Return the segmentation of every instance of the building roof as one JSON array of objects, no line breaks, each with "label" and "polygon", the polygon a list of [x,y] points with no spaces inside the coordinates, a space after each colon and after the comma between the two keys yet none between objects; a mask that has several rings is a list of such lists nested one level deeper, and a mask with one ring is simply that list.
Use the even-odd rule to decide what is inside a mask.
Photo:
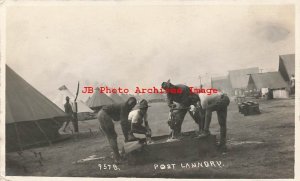
[{"label": "building roof", "polygon": [[286,82],[284,80],[279,72],[267,72],[265,73],[251,74],[249,80],[248,88],[252,82],[257,89],[265,88],[276,89],[285,88],[288,86]]},{"label": "building roof", "polygon": [[257,67],[253,67],[251,68],[241,69],[237,70],[233,70],[229,71],[229,81],[231,85],[231,87],[235,89],[236,88],[240,89],[243,88],[247,88],[249,78],[249,74],[252,74],[259,73],[259,68]]},{"label": "building roof", "polygon": [[59,107],[52,102],[45,96],[27,82],[15,72],[8,66],[6,64],[6,124],[11,123],[27,121],[34,121],[44,119],[48,119],[58,117],[63,117],[67,116]]},{"label": "building roof", "polygon": [[[288,77],[291,77],[292,74],[295,75],[295,54],[288,54],[284,55],[279,55],[280,59],[280,62],[281,60],[288,74]],[[279,70],[280,72],[280,67]]]}]

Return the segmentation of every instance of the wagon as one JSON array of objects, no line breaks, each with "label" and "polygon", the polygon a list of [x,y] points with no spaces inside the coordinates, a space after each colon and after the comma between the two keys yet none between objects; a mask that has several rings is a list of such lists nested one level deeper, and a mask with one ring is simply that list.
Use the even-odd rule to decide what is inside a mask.
[{"label": "wagon", "polygon": [[257,102],[249,101],[244,101],[246,102],[238,103],[238,109],[241,114],[244,114],[244,116],[251,115],[259,114],[261,113],[259,108],[259,104]]}]

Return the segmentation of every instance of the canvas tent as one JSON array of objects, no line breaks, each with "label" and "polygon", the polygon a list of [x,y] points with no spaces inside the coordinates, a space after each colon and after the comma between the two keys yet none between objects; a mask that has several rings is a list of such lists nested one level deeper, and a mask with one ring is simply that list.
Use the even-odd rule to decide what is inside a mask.
[{"label": "canvas tent", "polygon": [[[60,87],[59,86],[57,96],[54,100],[53,102],[59,107],[63,110],[64,110],[64,105],[66,102],[66,97],[68,96],[70,99],[70,103],[74,112],[75,112],[75,105],[74,103],[75,97],[68,88],[64,85]],[[86,119],[89,117],[89,113],[90,113],[94,112],[82,101],[83,100],[77,99],[77,117],[79,121],[81,121]]]},{"label": "canvas tent", "polygon": [[88,97],[88,98],[85,102],[85,103],[87,106],[89,102],[91,98],[92,97]]},{"label": "canvas tent", "polygon": [[109,96],[114,102],[115,103],[121,103],[126,102],[116,93],[113,93],[109,94]]},{"label": "canvas tent", "polygon": [[288,54],[284,55],[280,55],[279,58],[279,66],[278,70],[282,76],[285,81],[289,82],[292,75],[296,76],[295,75],[295,54]]},{"label": "canvas tent", "polygon": [[270,91],[272,91],[273,97],[274,98],[288,98],[288,92],[286,88],[288,87],[287,83],[284,80],[279,72],[267,72],[265,73],[251,74],[249,78],[248,85],[248,89],[254,91],[258,90],[267,89]]},{"label": "canvas tent", "polygon": [[244,69],[234,70],[229,71],[228,78],[233,91],[234,91],[234,95],[243,95],[244,93],[245,88],[246,90],[248,83],[250,73],[251,74],[259,73],[259,69],[258,67],[254,67],[252,68],[248,68]]},{"label": "canvas tent", "polygon": [[122,93],[121,95],[120,93],[120,97],[124,100],[122,101],[127,101],[130,96],[127,94]]},{"label": "canvas tent", "polygon": [[96,110],[100,110],[102,106],[107,105],[113,104],[114,103],[113,100],[104,93],[100,93],[99,90],[101,90],[97,87],[95,90],[95,91],[91,98],[90,98],[88,102],[88,106],[92,109],[98,111]]},{"label": "canvas tent", "polygon": [[142,93],[142,98],[148,101],[149,102],[162,102],[166,100],[166,94],[153,93],[149,94],[151,93],[145,94],[147,93],[143,94]]},{"label": "canvas tent", "polygon": [[29,147],[52,142],[61,138],[58,132],[64,121],[67,121],[67,116],[61,109],[28,83],[23,78],[18,75],[8,66],[6,66],[6,121],[6,152],[15,151],[21,151]]},{"label": "canvas tent", "polygon": [[[64,105],[66,102],[66,97],[68,96],[70,99],[70,103],[72,106],[73,111],[75,112],[75,105],[74,103],[75,97],[68,88],[64,85],[58,88],[58,90],[59,90],[57,98],[54,101],[54,103],[58,106],[63,110],[64,110]],[[82,100],[78,99],[77,100],[77,111],[78,113],[93,112]]]}]

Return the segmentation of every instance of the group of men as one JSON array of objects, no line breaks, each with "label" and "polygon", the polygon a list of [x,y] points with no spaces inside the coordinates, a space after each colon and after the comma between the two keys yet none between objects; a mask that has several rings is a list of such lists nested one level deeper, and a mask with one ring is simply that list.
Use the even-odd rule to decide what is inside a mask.
[{"label": "group of men", "polygon": [[174,85],[168,80],[167,82],[163,82],[162,85],[163,88],[178,88],[182,89],[182,94],[167,94],[168,107],[169,106],[171,111],[170,115],[172,119],[168,122],[172,130],[172,136],[176,138],[176,137],[180,136],[182,123],[187,112],[189,112],[194,121],[198,124],[199,128],[199,137],[205,137],[211,134],[209,129],[212,116],[212,112],[216,112],[218,117],[218,121],[220,126],[220,142],[218,146],[220,150],[225,151],[226,149],[226,132],[227,112],[227,108],[230,102],[230,100],[228,96],[222,93],[214,94],[210,95],[200,94],[191,93],[188,86],[180,84]]},{"label": "group of men", "polygon": [[[188,86],[180,84],[174,85],[168,80],[167,82],[163,82],[161,86],[164,89],[181,89],[181,94],[168,92],[167,95],[167,102],[170,109],[170,118],[168,122],[171,129],[171,136],[169,140],[176,140],[180,139],[182,123],[187,112],[188,112],[199,127],[199,133],[198,137],[205,137],[210,135],[209,128],[212,116],[212,112],[216,111],[220,128],[220,136],[219,149],[226,151],[226,128],[227,108],[230,102],[228,96],[224,94],[218,94],[202,96],[191,92]],[[98,112],[97,117],[100,123],[100,127],[105,134],[114,154],[115,161],[118,162],[122,159],[118,149],[117,134],[115,130],[113,121],[120,121],[123,134],[126,142],[137,140],[133,133],[144,134],[148,137],[151,137],[151,130],[148,123],[147,117],[147,111],[149,106],[147,101],[143,99],[137,104],[136,98],[130,97],[125,103],[115,104],[105,106]]]}]

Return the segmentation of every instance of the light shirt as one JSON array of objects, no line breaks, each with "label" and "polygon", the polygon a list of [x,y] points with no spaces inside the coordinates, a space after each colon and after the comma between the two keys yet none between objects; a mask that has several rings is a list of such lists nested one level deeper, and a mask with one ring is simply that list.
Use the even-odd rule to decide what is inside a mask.
[{"label": "light shirt", "polygon": [[141,111],[139,110],[141,109],[138,109],[134,110],[129,113],[128,120],[132,121],[130,122],[132,123],[143,124],[144,120],[146,123],[147,119],[147,113],[143,115]]},{"label": "light shirt", "polygon": [[200,99],[202,108],[205,109],[209,106],[207,105],[210,105],[216,103],[216,101],[220,99],[222,94],[224,94],[219,92],[214,94],[209,95],[205,94],[199,94]]}]

